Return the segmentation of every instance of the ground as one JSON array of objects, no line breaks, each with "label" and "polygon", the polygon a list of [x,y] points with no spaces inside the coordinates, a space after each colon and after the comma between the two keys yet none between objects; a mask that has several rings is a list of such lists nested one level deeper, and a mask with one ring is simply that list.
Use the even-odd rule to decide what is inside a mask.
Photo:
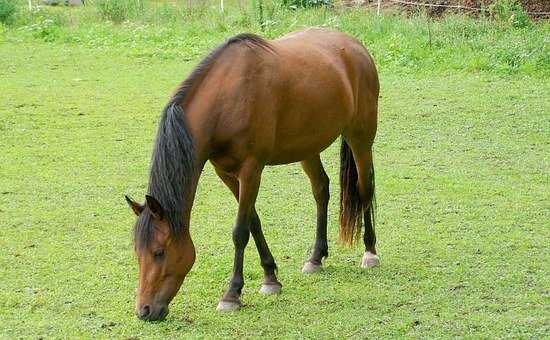
[{"label": "ground", "polygon": [[550,332],[548,249],[550,210],[549,201],[550,81],[544,76],[482,72],[399,72],[383,66],[380,70],[381,87],[380,122],[375,151],[378,209],[378,247],[382,266],[368,271],[358,267],[363,250],[359,247],[348,249],[337,245],[338,183],[338,145],[333,145],[321,155],[331,181],[331,203],[329,209],[330,254],[324,272],[308,277],[299,272],[314,238],[315,208],[308,181],[298,165],[270,167],[265,170],[257,205],[266,236],[278,264],[283,290],[279,296],[265,297],[259,293],[262,273],[255,247],[250,243],[245,258],[244,308],[238,313],[218,314],[215,309],[229,279],[232,263],[231,227],[237,208],[231,195],[208,166],[202,176],[190,226],[197,251],[197,262],[174,301],[166,322],[144,323],[133,315],[137,270],[131,237],[134,216],[124,201],[125,193],[142,200],[145,193],[150,155],[160,111],[174,88],[198,61],[130,56],[108,49],[92,49],[79,45],[15,39],[0,44],[0,145],[0,311],[0,338],[71,337],[129,338],[204,337],[424,337],[545,338]]}]

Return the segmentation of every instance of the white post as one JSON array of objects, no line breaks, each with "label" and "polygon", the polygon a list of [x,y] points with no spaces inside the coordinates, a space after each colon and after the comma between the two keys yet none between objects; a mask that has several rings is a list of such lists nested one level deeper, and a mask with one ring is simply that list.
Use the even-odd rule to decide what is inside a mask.
[{"label": "white post", "polygon": [[32,0],[28,0],[29,11],[30,10],[32,10]]},{"label": "white post", "polygon": [[220,6],[221,12],[224,12],[224,0],[220,0]]},{"label": "white post", "polygon": [[377,15],[381,15],[380,14],[381,0],[378,0],[377,7]]}]

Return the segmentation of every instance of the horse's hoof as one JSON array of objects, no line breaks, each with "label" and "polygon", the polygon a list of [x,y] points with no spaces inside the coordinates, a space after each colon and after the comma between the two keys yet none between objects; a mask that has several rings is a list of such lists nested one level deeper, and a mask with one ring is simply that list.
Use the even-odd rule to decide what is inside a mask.
[{"label": "horse's hoof", "polygon": [[361,264],[361,268],[371,268],[376,267],[380,265],[380,259],[378,255],[372,253],[368,251],[364,253]]},{"label": "horse's hoof", "polygon": [[231,301],[221,300],[218,305],[217,307],[217,311],[222,312],[230,312],[239,310],[241,306],[241,304],[239,300],[235,301]]},{"label": "horse's hoof", "polygon": [[281,284],[271,283],[265,283],[261,285],[260,291],[261,293],[267,295],[279,294],[281,290],[282,286]]},{"label": "horse's hoof", "polygon": [[319,272],[322,270],[322,265],[320,264],[315,264],[309,261],[307,261],[304,265],[302,269],[302,273],[309,274],[311,274]]}]

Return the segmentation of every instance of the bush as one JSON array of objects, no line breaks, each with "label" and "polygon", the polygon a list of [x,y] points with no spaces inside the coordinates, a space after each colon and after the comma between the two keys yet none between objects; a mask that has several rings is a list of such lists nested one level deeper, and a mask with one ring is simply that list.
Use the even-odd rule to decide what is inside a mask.
[{"label": "bush", "polygon": [[131,17],[136,17],[144,12],[144,7],[143,0],[100,0],[96,2],[98,10],[101,16],[106,19],[110,20],[116,23],[119,23],[127,20]]},{"label": "bush", "polygon": [[513,26],[519,28],[528,27],[532,24],[529,17],[521,5],[517,0],[497,0],[489,6],[489,11],[495,19],[503,22],[507,22]]},{"label": "bush", "polygon": [[0,22],[6,24],[11,24],[14,20],[15,14],[17,10],[16,4],[16,0],[0,0]]},{"label": "bush", "polygon": [[283,5],[289,7],[294,8],[298,8],[325,6],[331,6],[332,4],[332,0],[283,0]]},{"label": "bush", "polygon": [[47,42],[52,42],[58,39],[60,32],[60,25],[58,21],[50,19],[46,19],[42,21],[32,25],[27,28],[32,31],[34,36]]}]

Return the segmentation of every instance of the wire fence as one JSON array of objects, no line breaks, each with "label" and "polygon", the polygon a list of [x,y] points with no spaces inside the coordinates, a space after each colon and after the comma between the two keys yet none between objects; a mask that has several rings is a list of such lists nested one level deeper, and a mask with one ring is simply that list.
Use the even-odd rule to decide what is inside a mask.
[{"label": "wire fence", "polygon": [[[481,12],[486,10],[486,8],[482,8],[474,7],[459,5],[453,5],[439,4],[427,3],[415,2],[403,0],[378,0],[376,5],[377,9],[377,13],[380,14],[380,9],[383,2],[397,3],[406,5],[424,7],[436,7],[453,9],[457,9],[474,11]],[[539,16],[550,17],[550,12],[538,12],[526,11],[525,13],[532,16]]]}]

